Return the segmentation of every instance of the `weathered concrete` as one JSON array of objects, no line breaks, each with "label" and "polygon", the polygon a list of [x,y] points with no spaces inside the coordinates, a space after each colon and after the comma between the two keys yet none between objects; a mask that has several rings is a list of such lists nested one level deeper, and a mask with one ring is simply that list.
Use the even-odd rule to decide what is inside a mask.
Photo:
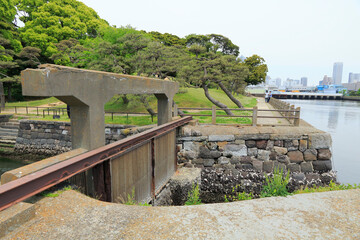
[{"label": "weathered concrete", "polygon": [[151,207],[129,206],[102,202],[89,198],[74,191],[67,191],[55,198],[45,198],[39,202],[35,218],[14,232],[8,235],[3,239],[122,239],[360,239],[360,189],[308,194],[303,194],[284,197],[267,198],[230,203],[172,207]]},{"label": "weathered concrete", "polygon": [[179,88],[178,83],[174,82],[142,77],[73,68],[49,64],[39,65],[39,69],[27,69],[21,72],[23,95],[28,96],[54,96],[69,105],[71,110],[72,138],[73,149],[80,148],[91,150],[101,146],[105,145],[104,126],[104,105],[116,94],[154,94],[158,100],[158,125],[171,121],[171,108],[173,97]]},{"label": "weathered concrete", "polygon": [[13,231],[17,228],[31,219],[35,216],[35,206],[32,204],[21,202],[1,212],[0,213],[0,238],[1,238]]}]

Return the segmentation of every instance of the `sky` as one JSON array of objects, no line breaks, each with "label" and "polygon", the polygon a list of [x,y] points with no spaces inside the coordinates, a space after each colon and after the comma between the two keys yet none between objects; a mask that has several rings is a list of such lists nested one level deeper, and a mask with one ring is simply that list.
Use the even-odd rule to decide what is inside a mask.
[{"label": "sky", "polygon": [[221,34],[231,39],[233,43],[240,47],[240,54],[246,57],[256,54],[264,58],[269,69],[268,74],[272,79],[279,77],[284,81],[288,78],[297,79],[308,77],[308,85],[316,85],[325,75],[332,76],[334,62],[344,62],[342,82],[348,82],[349,72],[360,73],[360,0],[224,0],[220,1],[208,0],[184,0],[180,1],[164,0],[134,0],[130,1],[112,0],[80,0],[87,5],[93,8],[101,17],[117,27],[130,25],[138,30],[155,31],[174,34],[181,37],[194,33],[199,34]]}]

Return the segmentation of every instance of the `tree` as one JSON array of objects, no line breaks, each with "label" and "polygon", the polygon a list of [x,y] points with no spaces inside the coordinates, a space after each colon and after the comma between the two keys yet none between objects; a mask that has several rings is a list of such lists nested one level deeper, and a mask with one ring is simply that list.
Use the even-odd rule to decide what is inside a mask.
[{"label": "tree", "polygon": [[244,64],[248,67],[249,71],[249,74],[245,81],[248,85],[256,85],[260,83],[265,81],[266,76],[268,69],[264,59],[261,57],[257,55],[253,55],[249,57],[248,57],[244,60]]},{"label": "tree", "polygon": [[88,37],[94,37],[98,36],[98,32],[101,27],[108,25],[108,23],[100,18],[95,11],[81,2],[74,0],[52,0],[48,1],[36,0],[18,0],[16,6],[20,12],[24,11],[25,15],[20,16],[20,20],[24,22],[25,26],[19,29],[21,38],[26,45],[40,48],[45,56],[49,57],[56,53],[56,49],[55,44],[59,42],[70,38],[79,39],[84,39]]},{"label": "tree", "polygon": [[168,33],[164,33],[164,34],[154,31],[147,33],[152,36],[153,40],[161,43],[165,45],[166,46],[177,46],[175,45],[185,46],[185,39],[183,39],[175,35]]}]

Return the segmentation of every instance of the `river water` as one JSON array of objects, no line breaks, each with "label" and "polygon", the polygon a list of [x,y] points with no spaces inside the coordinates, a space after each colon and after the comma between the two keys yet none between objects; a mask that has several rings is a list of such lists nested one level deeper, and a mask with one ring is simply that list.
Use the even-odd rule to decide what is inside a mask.
[{"label": "river water", "polygon": [[315,127],[331,134],[333,143],[332,147],[333,159],[333,169],[337,171],[338,181],[342,183],[360,184],[360,101],[319,100],[286,100],[286,102],[293,104],[297,107],[301,107],[301,118],[303,119]]},{"label": "river water", "polygon": [[24,163],[17,161],[12,160],[7,158],[0,157],[0,176],[7,171],[17,168],[18,168],[24,165]]}]

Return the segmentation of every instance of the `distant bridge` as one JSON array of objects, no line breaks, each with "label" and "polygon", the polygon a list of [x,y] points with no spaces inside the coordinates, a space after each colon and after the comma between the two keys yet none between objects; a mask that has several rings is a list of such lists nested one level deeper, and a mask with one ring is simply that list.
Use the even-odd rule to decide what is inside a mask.
[{"label": "distant bridge", "polygon": [[[300,92],[277,92],[272,94],[272,97],[279,99],[315,99],[334,100],[341,100],[343,99],[343,95],[340,93],[320,93]],[[254,96],[260,97],[264,97],[264,94],[251,94]]]}]

